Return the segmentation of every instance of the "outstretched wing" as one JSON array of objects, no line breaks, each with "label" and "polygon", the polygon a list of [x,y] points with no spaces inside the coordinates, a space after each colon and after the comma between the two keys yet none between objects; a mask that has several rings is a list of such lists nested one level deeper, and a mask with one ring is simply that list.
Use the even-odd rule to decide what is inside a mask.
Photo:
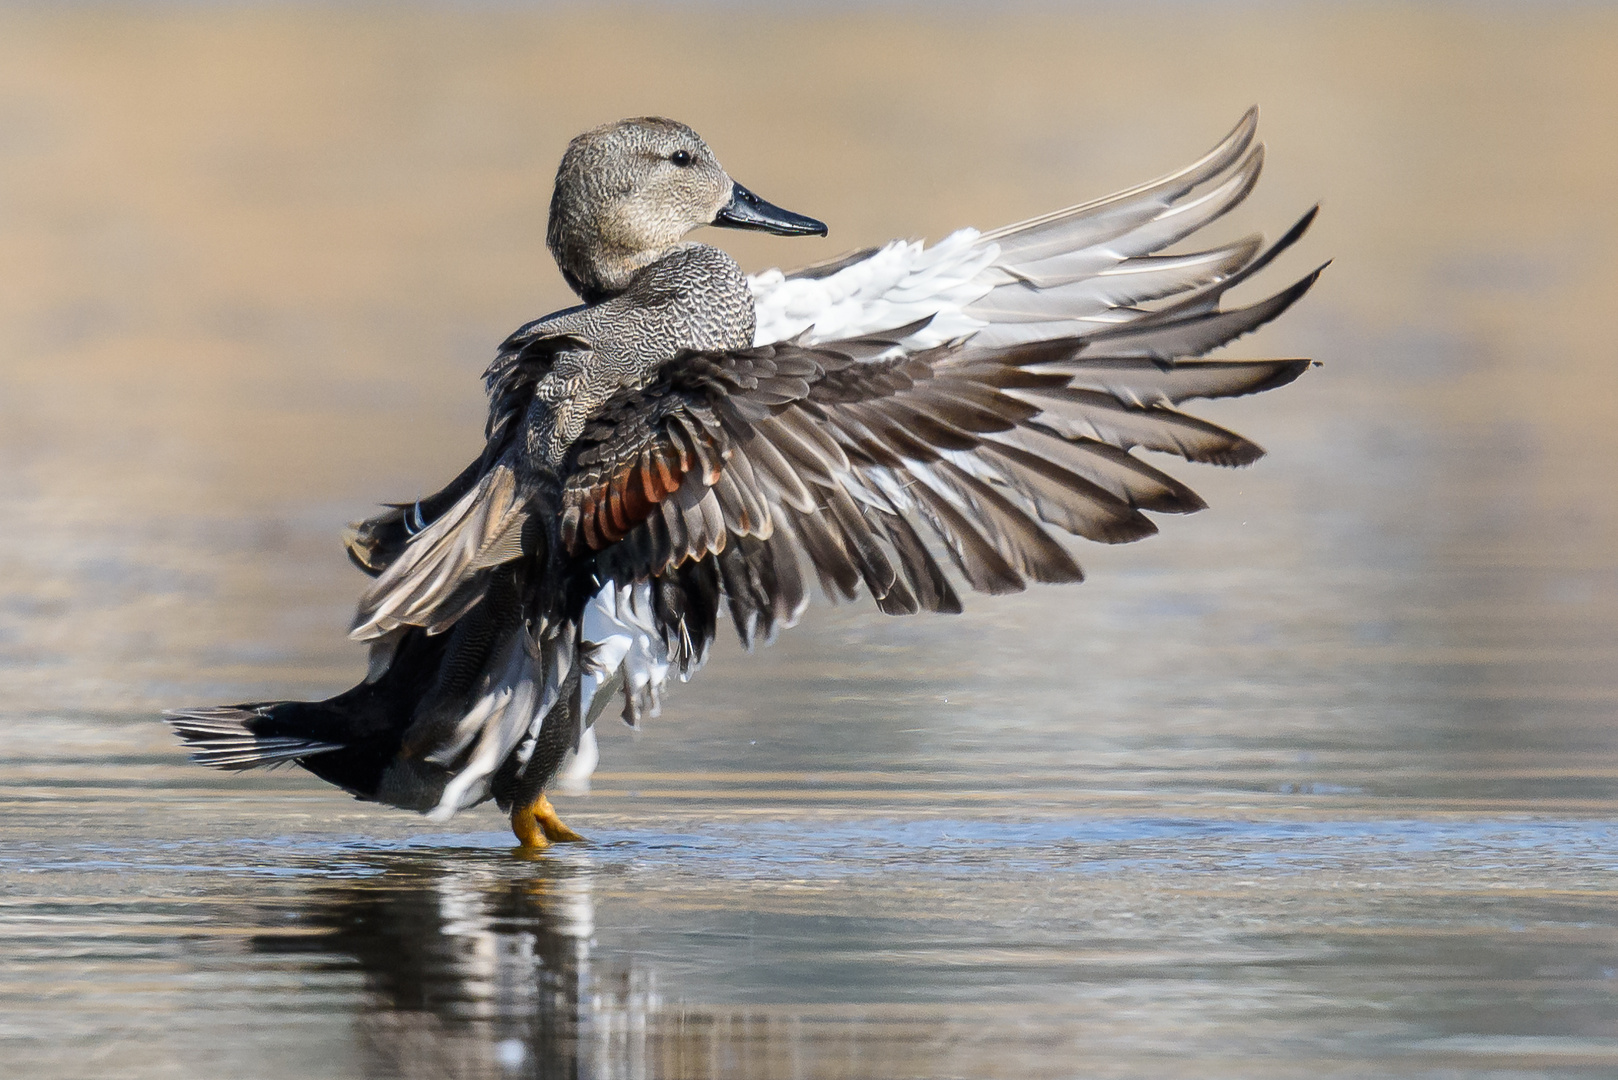
[{"label": "outstretched wing", "polygon": [[885,612],[958,611],[961,603],[946,564],[974,591],[1015,592],[1031,581],[1079,581],[1083,573],[1058,537],[1063,533],[1109,543],[1132,541],[1157,531],[1146,512],[1185,513],[1205,505],[1191,489],[1130,451],[1138,446],[1220,466],[1248,464],[1264,453],[1254,442],[1176,409],[1185,399],[1248,394],[1284,385],[1306,370],[1308,360],[1206,361],[1194,359],[1275,317],[1311,286],[1318,270],[1264,301],[1225,312],[1206,290],[1150,316],[1080,335],[994,345],[972,336],[914,352],[904,346],[928,330],[921,324],[823,344],[780,343],[728,354],[684,356],[666,366],[651,387],[620,395],[583,433],[563,498],[562,542],[575,557],[593,559],[603,590],[590,603],[584,638],[624,646],[605,650],[596,687],[613,680],[622,662],[629,718],[656,706],[658,686],[671,670],[687,677],[702,661],[724,606],[746,645],[794,620],[806,601],[804,561],[830,597],[853,598],[865,590]]},{"label": "outstretched wing", "polygon": [[1217,303],[1217,296],[1264,265],[1303,231],[1307,218],[1266,254],[1258,237],[1186,254],[1159,254],[1234,208],[1253,190],[1263,164],[1263,147],[1254,142],[1258,114],[1252,108],[1216,148],[1186,168],[1135,188],[985,233],[963,228],[931,247],[901,240],[790,274],[773,269],[749,278],[758,312],[755,345],[794,339],[810,344],[867,334],[918,320],[932,319],[906,343],[923,349],[972,333],[979,348],[1079,336],[1152,318],[1151,302],[1194,293],[1202,303]]}]

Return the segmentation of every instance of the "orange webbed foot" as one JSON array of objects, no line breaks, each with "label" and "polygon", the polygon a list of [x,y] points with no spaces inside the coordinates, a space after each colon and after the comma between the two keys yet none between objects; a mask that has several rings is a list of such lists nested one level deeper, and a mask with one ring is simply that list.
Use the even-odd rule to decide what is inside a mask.
[{"label": "orange webbed foot", "polygon": [[528,852],[544,850],[554,842],[584,842],[585,838],[563,823],[546,796],[541,794],[533,802],[513,807],[510,817],[512,830],[519,842],[521,849]]}]

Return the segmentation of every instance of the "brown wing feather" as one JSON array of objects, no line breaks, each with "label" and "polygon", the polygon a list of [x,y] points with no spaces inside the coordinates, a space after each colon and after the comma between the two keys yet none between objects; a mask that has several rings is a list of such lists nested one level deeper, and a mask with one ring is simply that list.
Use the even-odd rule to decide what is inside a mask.
[{"label": "brown wing feather", "polygon": [[599,565],[621,580],[662,577],[712,556],[711,585],[725,595],[744,643],[791,621],[802,603],[801,553],[829,596],[853,599],[863,586],[885,612],[958,611],[961,602],[933,552],[941,550],[975,591],[1016,592],[1029,582],[1082,581],[1082,570],[1048,528],[1108,543],[1136,540],[1157,530],[1143,511],[1186,513],[1204,505],[1192,490],[1130,452],[1135,446],[1217,464],[1246,464],[1263,452],[1241,436],[1171,408],[1187,398],[1252,393],[1288,383],[1306,368],[1306,361],[1181,362],[1162,351],[1194,353],[1266,321],[1297,298],[1311,279],[1236,313],[1188,306],[1134,334],[1113,333],[985,349],[967,340],[908,354],[898,346],[905,329],[817,347],[789,343],[726,354],[685,356],[666,366],[655,384],[617,399],[583,437],[564,491],[564,542],[574,554],[596,553]]}]

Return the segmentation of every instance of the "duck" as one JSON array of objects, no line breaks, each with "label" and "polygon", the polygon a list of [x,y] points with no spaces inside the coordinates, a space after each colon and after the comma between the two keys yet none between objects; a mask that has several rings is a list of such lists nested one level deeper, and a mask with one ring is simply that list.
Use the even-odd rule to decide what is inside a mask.
[{"label": "duck", "polygon": [[902,239],[795,270],[747,274],[726,251],[688,237],[706,225],[825,238],[825,223],[771,204],[732,179],[692,128],[661,116],[626,119],[580,134],[565,148],[550,200],[546,245],[580,304],[526,323],[503,342],[483,377],[490,405],[482,453],[441,490],[353,524],[344,537],[349,558],[369,576],[349,636],[370,649],[364,681],[330,699],[174,709],[165,715],[197,763],[233,771],[292,763],[356,796],[444,820],[492,798],[507,815],[521,851],[583,839],[560,819],[546,792],[562,777],[594,766],[594,723],[613,700],[631,727],[659,713],[666,689],[700,670],[726,616],[747,649],[799,621],[816,586],[832,602],[867,597],[886,614],[959,613],[963,589],[993,595],[1084,579],[1068,537],[1117,545],[1156,533],[1155,515],[1190,514],[1206,504],[1142,451],[1218,466],[1249,466],[1265,452],[1251,440],[1180,410],[1184,401],[1268,392],[1301,377],[1310,359],[1214,360],[1205,355],[1278,317],[1313,286],[1324,265],[1256,303],[1227,307],[1225,294],[1265,269],[1309,229],[1316,206],[1268,247],[1256,236],[1185,252],[1169,251],[1242,203],[1258,180],[1264,156],[1251,109],[1221,142],[1188,166],[1130,189],[987,232],[962,228],[934,244]]}]

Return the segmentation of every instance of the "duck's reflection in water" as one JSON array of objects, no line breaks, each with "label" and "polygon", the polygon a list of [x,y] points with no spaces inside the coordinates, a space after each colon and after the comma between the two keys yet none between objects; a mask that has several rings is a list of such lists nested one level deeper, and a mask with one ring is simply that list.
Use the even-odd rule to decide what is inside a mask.
[{"label": "duck's reflection in water", "polygon": [[633,1077],[647,1075],[645,1042],[649,1019],[661,1006],[650,971],[629,957],[601,964],[592,956],[594,867],[584,858],[499,864],[485,858],[445,856],[388,859],[375,877],[314,890],[292,933],[265,932],[252,939],[255,952],[304,955],[358,966],[375,1001],[358,1018],[363,1074],[390,1077]]}]

